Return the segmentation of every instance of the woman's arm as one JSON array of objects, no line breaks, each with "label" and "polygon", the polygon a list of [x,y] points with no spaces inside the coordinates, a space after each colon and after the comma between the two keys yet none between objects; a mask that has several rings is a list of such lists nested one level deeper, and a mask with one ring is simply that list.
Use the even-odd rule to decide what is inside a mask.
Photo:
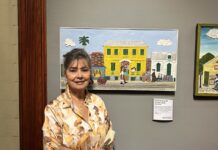
[{"label": "woman's arm", "polygon": [[45,118],[42,130],[43,130],[43,144],[44,150],[73,150],[71,149],[66,147],[62,144],[63,142],[62,131],[62,127],[60,123],[57,119],[57,118],[56,114],[54,110],[48,106],[46,106],[44,113]]},{"label": "woman's arm", "polygon": [[[70,148],[63,144],[63,141],[64,139],[62,131],[63,131],[63,123],[60,123],[62,118],[58,117],[58,112],[55,111],[52,107],[48,106],[46,106],[44,113],[45,118],[42,130],[43,130],[43,149],[46,150],[76,150],[81,149],[81,148],[83,145],[83,143],[81,143],[77,146],[78,145],[71,145],[71,147]],[[80,142],[82,142],[81,140]]]},{"label": "woman's arm", "polygon": [[103,148],[106,150],[113,150],[114,144],[114,140],[115,132],[112,127],[112,123],[109,116],[106,106],[104,104],[105,110],[104,114],[105,116],[105,124],[107,124],[108,128],[108,132],[106,137],[108,138],[104,140],[106,141],[105,142]]},{"label": "woman's arm", "polygon": [[47,105],[44,111],[44,122],[42,130],[43,130],[43,144],[44,150],[50,150],[57,149],[61,146],[62,142],[62,140],[61,125],[58,123],[55,112],[50,109],[53,109],[48,106]]}]

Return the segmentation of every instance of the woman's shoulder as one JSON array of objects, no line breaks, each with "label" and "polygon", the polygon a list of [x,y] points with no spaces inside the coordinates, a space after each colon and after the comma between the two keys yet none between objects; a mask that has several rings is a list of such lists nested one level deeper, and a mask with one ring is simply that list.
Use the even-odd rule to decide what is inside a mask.
[{"label": "woman's shoulder", "polygon": [[89,93],[89,97],[94,100],[101,101],[103,101],[101,97],[98,95],[94,93]]},{"label": "woman's shoulder", "polygon": [[90,93],[89,96],[90,100],[94,103],[96,103],[100,105],[102,105],[103,104],[104,106],[104,102],[102,98],[98,95],[93,93]]},{"label": "woman's shoulder", "polygon": [[68,105],[68,99],[63,92],[62,94],[57,97],[49,102],[46,107],[53,108],[54,109],[58,109],[64,107],[66,105]]},{"label": "woman's shoulder", "polygon": [[60,102],[60,100],[56,99],[52,99],[54,100],[49,101],[47,105],[47,107],[51,107],[54,108],[59,106]]}]

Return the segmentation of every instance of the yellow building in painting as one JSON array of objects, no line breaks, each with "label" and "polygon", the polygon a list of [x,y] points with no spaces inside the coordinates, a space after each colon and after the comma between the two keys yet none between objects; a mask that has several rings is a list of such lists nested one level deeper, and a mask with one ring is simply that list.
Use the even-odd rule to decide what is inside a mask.
[{"label": "yellow building in painting", "polygon": [[205,86],[206,84],[206,86],[210,84],[214,84],[214,79],[215,81],[216,74],[218,74],[218,56],[214,58],[203,65],[203,78],[201,78],[205,81],[203,82]]},{"label": "yellow building in painting", "polygon": [[103,45],[104,51],[104,56],[105,76],[107,77],[111,80],[118,80],[121,72],[121,66],[125,66],[125,75],[127,76],[127,80],[139,80],[141,75],[146,72],[146,64],[147,52],[148,46],[142,41],[108,41]]}]

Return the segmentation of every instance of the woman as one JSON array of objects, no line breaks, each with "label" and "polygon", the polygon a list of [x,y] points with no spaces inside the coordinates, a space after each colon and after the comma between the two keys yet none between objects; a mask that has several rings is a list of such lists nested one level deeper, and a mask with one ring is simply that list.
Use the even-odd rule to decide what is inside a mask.
[{"label": "woman", "polygon": [[43,133],[44,149],[48,150],[52,149],[59,150],[111,150],[113,146],[113,139],[114,133],[112,129],[112,125],[109,119],[107,111],[104,103],[102,99],[98,96],[94,94],[88,92],[87,88],[91,82],[91,61],[89,56],[85,50],[77,48],[71,51],[64,55],[64,62],[65,76],[67,80],[67,86],[65,92],[51,102],[53,103],[47,105],[45,109],[45,119],[43,127]]}]

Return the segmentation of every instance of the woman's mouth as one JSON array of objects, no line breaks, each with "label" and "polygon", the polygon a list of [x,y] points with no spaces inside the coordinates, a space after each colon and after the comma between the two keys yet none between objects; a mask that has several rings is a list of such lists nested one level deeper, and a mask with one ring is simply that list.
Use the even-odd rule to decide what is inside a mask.
[{"label": "woman's mouth", "polygon": [[86,81],[75,81],[76,84],[80,85],[84,83]]}]

